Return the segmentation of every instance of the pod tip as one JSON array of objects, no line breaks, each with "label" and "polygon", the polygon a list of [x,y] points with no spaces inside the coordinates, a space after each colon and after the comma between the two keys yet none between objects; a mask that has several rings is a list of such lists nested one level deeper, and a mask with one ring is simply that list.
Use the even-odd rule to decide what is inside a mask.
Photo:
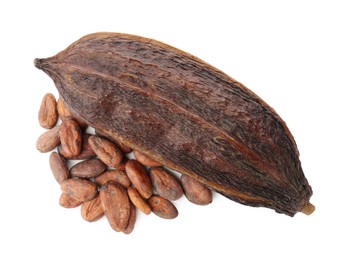
[{"label": "pod tip", "polygon": [[39,69],[43,68],[42,67],[43,59],[36,58],[35,60],[34,58],[34,63],[35,67],[37,67]]},{"label": "pod tip", "polygon": [[301,209],[301,212],[307,215],[311,215],[315,210],[315,206],[309,202]]}]

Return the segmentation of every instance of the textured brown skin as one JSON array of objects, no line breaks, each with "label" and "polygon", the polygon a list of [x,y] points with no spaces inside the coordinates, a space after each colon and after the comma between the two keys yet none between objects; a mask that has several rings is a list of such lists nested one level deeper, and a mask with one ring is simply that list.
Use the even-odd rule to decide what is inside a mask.
[{"label": "textured brown skin", "polygon": [[54,81],[60,94],[74,114],[96,129],[132,148],[169,167],[192,177],[231,199],[246,205],[267,207],[291,216],[300,211],[309,201],[312,191],[303,173],[296,144],[285,123],[273,109],[246,87],[214,67],[191,55],[161,42],[137,36],[117,33],[95,33],[83,37],[55,56],[47,59],[35,59],[35,65],[46,72]]},{"label": "textured brown skin", "polygon": [[91,136],[88,141],[89,141],[89,144],[92,149],[101,160],[107,165],[115,168],[116,167],[120,165],[123,159],[123,155],[120,149],[112,142],[103,137],[95,136]]},{"label": "textured brown skin", "polygon": [[72,119],[65,119],[60,126],[59,133],[60,140],[61,144],[61,148],[66,156],[67,157],[74,157],[79,155],[81,151],[82,145],[82,135],[81,130],[77,122]]},{"label": "textured brown skin", "polygon": [[55,127],[45,132],[39,136],[37,140],[36,145],[37,150],[43,153],[45,153],[51,151],[59,145],[60,145],[60,143],[59,130],[60,126],[55,126]]},{"label": "textured brown skin", "polygon": [[162,164],[152,159],[147,156],[136,150],[133,151],[133,152],[136,160],[140,162],[142,164],[146,166],[162,166]]},{"label": "textured brown skin", "polygon": [[142,198],[136,189],[132,187],[128,187],[127,192],[130,199],[133,204],[134,205],[145,214],[148,215],[151,213],[151,208],[147,202]]},{"label": "textured brown skin", "polygon": [[131,233],[133,230],[135,226],[137,214],[136,213],[136,208],[131,202],[130,206],[130,210],[129,219],[128,223],[126,227],[122,232],[127,235]]},{"label": "textured brown skin", "polygon": [[75,198],[65,193],[62,193],[59,199],[59,205],[65,208],[74,208],[79,206],[83,203],[82,201]]},{"label": "textured brown skin", "polygon": [[176,200],[182,197],[183,193],[183,190],[181,185],[175,176],[174,176],[169,172],[165,169],[161,167],[151,167],[149,171],[149,176],[150,174],[151,181],[156,192],[161,196],[169,200]]},{"label": "textured brown skin", "polygon": [[191,202],[198,205],[207,205],[211,203],[213,198],[212,195],[212,191],[207,188],[206,186],[192,178],[186,175],[182,175],[181,178],[181,182],[186,198]]},{"label": "textured brown skin", "polygon": [[137,161],[132,159],[133,160],[128,160],[126,164],[125,169],[129,179],[141,196],[142,198],[147,199],[152,195],[152,186],[150,178],[146,172],[142,164]]},{"label": "textured brown skin", "polygon": [[97,176],[104,172],[106,170],[106,166],[100,159],[96,158],[92,159],[90,159],[82,161],[74,165],[70,170],[70,172],[73,177],[84,178],[92,178]]},{"label": "textured brown skin", "polygon": [[92,200],[98,194],[96,185],[90,181],[83,179],[68,179],[64,181],[63,181],[60,187],[63,192],[64,193],[78,200],[83,202],[85,201]]},{"label": "textured brown skin", "polygon": [[66,161],[61,155],[56,152],[53,152],[50,154],[49,161],[50,168],[57,182],[60,184],[65,180],[69,178],[70,178],[70,172]]},{"label": "textured brown skin", "polygon": [[104,215],[104,211],[102,207],[101,202],[99,195],[92,200],[84,202],[81,207],[81,215],[85,221],[91,222],[95,221],[99,219]]},{"label": "textured brown skin", "polygon": [[120,185],[116,183],[112,182],[108,182],[101,188],[100,193],[100,198],[102,206],[109,223],[114,230],[118,232],[125,230],[128,224],[129,220],[130,210],[131,204],[128,197],[126,190]]},{"label": "textured brown skin", "polygon": [[107,170],[98,176],[94,178],[94,180],[97,184],[101,186],[108,182],[108,181],[112,181],[118,183],[124,187],[127,188],[131,185],[131,183],[127,175],[124,171],[120,170]]},{"label": "textured brown skin", "polygon": [[64,158],[74,160],[85,160],[90,159],[94,157],[96,157],[96,155],[95,153],[90,146],[88,140],[91,135],[86,133],[85,132],[82,136],[82,145],[80,154],[79,154],[75,156],[71,156],[65,152],[62,146],[60,146],[58,147],[58,151]]},{"label": "textured brown skin", "polygon": [[56,125],[58,119],[57,104],[56,100],[53,94],[49,93],[47,93],[43,98],[41,104],[38,115],[38,119],[40,124],[43,128],[50,129]]},{"label": "textured brown skin", "polygon": [[177,217],[178,216],[178,212],[175,206],[168,200],[162,197],[157,195],[153,195],[148,201],[149,205],[150,205],[153,212],[153,213],[162,218],[167,219],[173,219]]}]

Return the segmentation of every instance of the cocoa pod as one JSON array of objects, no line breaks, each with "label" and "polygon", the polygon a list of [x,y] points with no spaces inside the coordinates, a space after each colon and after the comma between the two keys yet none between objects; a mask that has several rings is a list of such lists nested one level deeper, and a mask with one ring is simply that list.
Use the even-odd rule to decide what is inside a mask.
[{"label": "cocoa pod", "polygon": [[173,219],[177,217],[178,216],[178,212],[175,206],[168,200],[162,197],[157,195],[153,195],[153,196],[149,198],[148,202],[154,214],[162,218],[167,219]]},{"label": "cocoa pod", "polygon": [[137,191],[138,191],[142,198],[147,199],[152,195],[152,185],[150,179],[145,170],[143,166],[138,161],[134,160],[128,160],[126,164],[126,172],[131,182],[135,187]]},{"label": "cocoa pod", "polygon": [[101,188],[100,192],[100,196],[101,204],[103,208],[109,223],[114,230],[118,232],[123,231],[127,226],[129,221],[130,209],[131,205],[126,191],[122,186],[116,183],[112,182],[108,182]]},{"label": "cocoa pod", "polygon": [[64,158],[72,160],[85,160],[90,159],[94,157],[96,157],[96,155],[95,153],[90,146],[88,140],[91,135],[86,133],[85,132],[82,136],[82,145],[80,154],[79,154],[76,156],[71,156],[64,151],[63,146],[59,146],[58,149],[58,151]]},{"label": "cocoa pod", "polygon": [[71,196],[66,194],[67,193],[62,193],[59,199],[59,205],[65,208],[74,208],[80,206],[82,203],[82,201],[75,198]]},{"label": "cocoa pod", "polygon": [[39,123],[43,128],[50,129],[56,125],[58,119],[57,104],[56,100],[53,94],[49,93],[48,93],[43,97],[39,111],[38,116]]},{"label": "cocoa pod", "polygon": [[81,215],[85,221],[91,222],[95,221],[99,219],[104,215],[104,211],[102,207],[101,202],[99,195],[93,199],[89,201],[84,202],[81,207]]},{"label": "cocoa pod", "polygon": [[47,131],[38,137],[40,138],[37,139],[36,146],[37,150],[40,152],[45,153],[51,151],[55,148],[60,144],[59,130],[60,126],[55,126],[55,127]]},{"label": "cocoa pod", "polygon": [[116,145],[117,145],[120,150],[124,153],[126,154],[131,152],[132,150],[131,148],[116,140],[111,137],[110,137],[99,130],[95,129],[96,136],[97,135],[98,135],[106,138],[110,140]]},{"label": "cocoa pod", "polygon": [[63,157],[56,152],[52,152],[50,155],[49,160],[50,167],[53,174],[57,182],[60,184],[65,180],[69,178],[70,178],[70,174],[67,163]]},{"label": "cocoa pod", "polygon": [[148,157],[140,152],[136,150],[133,151],[133,152],[136,160],[140,162],[142,164],[146,166],[162,166],[162,164]]},{"label": "cocoa pod", "polygon": [[72,167],[71,166],[70,172],[73,177],[84,178],[90,178],[98,176],[106,170],[106,166],[102,161],[97,158],[86,160],[85,160],[76,164]]},{"label": "cocoa pod", "polygon": [[259,97],[240,83],[216,68],[187,53],[163,43],[137,36],[119,33],[95,33],[83,37],[55,56],[45,59],[35,59],[35,66],[44,71],[53,79],[60,94],[70,110],[96,129],[172,169],[190,176],[234,201],[251,206],[262,206],[292,216],[309,205],[312,190],[303,172],[296,143],[286,124],[275,111]]},{"label": "cocoa pod", "polygon": [[132,187],[128,187],[127,192],[130,199],[133,204],[146,215],[150,214],[151,210],[151,208],[147,202],[142,198],[136,189]]},{"label": "cocoa pod", "polygon": [[133,230],[135,226],[136,220],[136,207],[134,205],[130,204],[130,211],[128,223],[126,227],[122,232],[127,235],[131,233]]},{"label": "cocoa pod", "polygon": [[118,183],[124,187],[127,188],[131,185],[131,183],[127,175],[124,171],[114,170],[108,170],[93,179],[97,184],[101,186],[108,182],[108,181],[112,181]]},{"label": "cocoa pod", "polygon": [[89,144],[90,146],[100,159],[107,165],[112,167],[116,167],[120,165],[123,159],[123,157],[122,153],[116,145],[112,142],[102,137],[96,136],[91,136],[89,139]]},{"label": "cocoa pod", "polygon": [[206,205],[211,203],[213,198],[212,197],[212,191],[206,187],[206,186],[192,178],[188,176],[182,174],[181,179],[181,183],[183,187],[186,198],[191,202],[198,205]]},{"label": "cocoa pod", "polygon": [[63,193],[76,199],[83,202],[85,201],[92,200],[97,194],[97,188],[95,184],[90,181],[83,179],[67,179],[61,183],[61,189]]},{"label": "cocoa pod", "polygon": [[179,199],[183,195],[183,191],[178,179],[165,169],[161,167],[151,167],[149,171],[150,177],[152,183],[154,188],[159,195],[169,200],[175,200]]},{"label": "cocoa pod", "polygon": [[81,151],[82,143],[82,134],[79,126],[74,120],[70,119],[65,119],[67,120],[63,121],[60,127],[59,131],[59,135],[62,148],[63,152],[66,156],[67,157],[74,157],[79,155]]},{"label": "cocoa pod", "polygon": [[84,129],[87,127],[87,124],[83,121],[72,114],[66,107],[62,99],[60,98],[59,97],[57,104],[57,110],[61,120],[64,121],[68,119],[72,119],[76,121],[81,128]]}]

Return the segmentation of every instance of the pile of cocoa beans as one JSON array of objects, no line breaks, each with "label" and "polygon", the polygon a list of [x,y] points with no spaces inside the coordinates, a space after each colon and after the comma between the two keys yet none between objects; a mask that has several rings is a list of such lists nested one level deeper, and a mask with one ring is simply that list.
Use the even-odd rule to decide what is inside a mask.
[{"label": "pile of cocoa beans", "polygon": [[56,100],[53,94],[48,93],[43,97],[38,116],[39,122],[42,127],[48,130],[39,137],[36,144],[38,151],[43,153],[50,152],[49,163],[54,177],[59,184],[62,192],[58,203],[63,207],[70,208],[81,206],[81,215],[85,220],[90,222],[98,220],[105,215],[112,228],[116,231],[129,234],[133,231],[137,214],[136,209],[147,215],[152,212],[159,217],[166,219],[172,219],[178,217],[178,211],[172,202],[179,199],[184,194],[190,202],[200,205],[206,205],[212,202],[212,191],[199,182],[186,175],[182,175],[180,179],[170,171],[157,162],[117,141],[108,138],[103,134],[88,126],[68,110],[61,99]]}]

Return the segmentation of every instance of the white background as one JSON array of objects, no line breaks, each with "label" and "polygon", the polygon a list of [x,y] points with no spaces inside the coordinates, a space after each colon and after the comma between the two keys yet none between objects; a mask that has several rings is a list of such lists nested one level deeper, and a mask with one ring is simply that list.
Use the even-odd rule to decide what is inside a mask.
[{"label": "white background", "polygon": [[[340,123],[341,51],[341,14],[340,1],[153,1],[0,1],[0,58],[1,84],[0,105],[1,121],[0,134],[1,171],[0,206],[0,259],[238,259],[340,259],[341,209],[340,195],[341,185]],[[79,214],[79,209],[63,209],[58,204],[60,190],[49,169],[48,154],[41,154],[35,150],[36,139],[44,131],[37,122],[37,114],[41,99],[46,92],[57,94],[52,81],[41,71],[33,66],[33,58],[52,56],[83,35],[99,31],[109,31],[130,33],[157,39],[189,52],[212,64],[246,85],[273,107],[287,123],[295,138],[299,148],[304,171],[314,191],[311,201],[317,208],[312,216],[297,214],[294,218],[277,214],[272,210],[242,206],[215,193],[213,204],[205,207],[195,206],[183,198],[175,202],[180,214],[176,220],[163,220],[152,214],[148,216],[139,213],[134,232],[129,236],[113,231],[104,218],[91,224],[84,221]]]}]

